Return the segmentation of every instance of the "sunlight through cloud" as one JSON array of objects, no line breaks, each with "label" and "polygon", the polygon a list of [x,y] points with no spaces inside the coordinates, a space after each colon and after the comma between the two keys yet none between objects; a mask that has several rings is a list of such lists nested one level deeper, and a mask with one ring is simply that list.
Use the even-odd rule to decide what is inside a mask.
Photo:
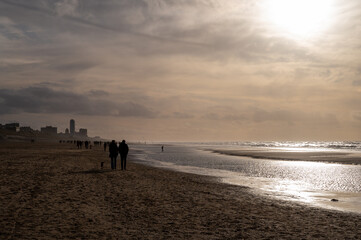
[{"label": "sunlight through cloud", "polygon": [[330,23],[333,19],[334,5],[332,0],[319,0],[315,1],[311,0],[295,0],[291,1],[287,0],[266,0],[266,15],[270,23],[276,26],[279,30],[288,32],[290,34],[301,37],[308,37],[313,36],[329,27]]}]

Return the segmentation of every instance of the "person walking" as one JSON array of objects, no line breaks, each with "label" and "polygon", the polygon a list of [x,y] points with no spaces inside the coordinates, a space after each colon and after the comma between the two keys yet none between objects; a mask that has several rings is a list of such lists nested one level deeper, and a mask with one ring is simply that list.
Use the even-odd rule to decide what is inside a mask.
[{"label": "person walking", "polygon": [[126,140],[122,140],[122,141],[119,145],[119,152],[121,159],[121,170],[126,170],[126,160],[129,150],[129,148],[125,141]]},{"label": "person walking", "polygon": [[114,170],[116,169],[116,161],[118,153],[118,148],[116,143],[115,140],[111,140],[113,141],[109,144],[109,156],[111,160],[111,169]]}]

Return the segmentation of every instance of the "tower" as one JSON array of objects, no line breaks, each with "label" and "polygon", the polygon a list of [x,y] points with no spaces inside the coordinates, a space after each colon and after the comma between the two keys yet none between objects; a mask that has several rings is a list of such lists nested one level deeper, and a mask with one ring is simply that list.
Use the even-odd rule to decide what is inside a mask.
[{"label": "tower", "polygon": [[75,133],[75,120],[71,119],[70,122],[70,134],[74,135]]}]

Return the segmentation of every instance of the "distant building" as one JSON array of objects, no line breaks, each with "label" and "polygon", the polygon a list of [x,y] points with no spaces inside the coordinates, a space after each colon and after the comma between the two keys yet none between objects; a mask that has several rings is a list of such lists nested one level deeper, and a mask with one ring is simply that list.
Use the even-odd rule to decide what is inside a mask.
[{"label": "distant building", "polygon": [[54,135],[52,134],[57,134],[57,127],[47,126],[46,127],[42,127],[41,129],[41,133],[43,134]]},{"label": "distant building", "polygon": [[70,121],[70,134],[74,135],[75,133],[75,121],[76,120],[72,119]]},{"label": "distant building", "polygon": [[4,129],[7,130],[18,132],[20,131],[20,127],[19,123],[8,123],[10,124],[6,124],[4,125]]},{"label": "distant building", "polygon": [[79,128],[79,135],[82,136],[87,136],[87,129],[85,129],[81,128],[80,130]]},{"label": "distant building", "polygon": [[22,126],[24,127],[20,127],[20,132],[34,132],[34,130],[29,126]]}]

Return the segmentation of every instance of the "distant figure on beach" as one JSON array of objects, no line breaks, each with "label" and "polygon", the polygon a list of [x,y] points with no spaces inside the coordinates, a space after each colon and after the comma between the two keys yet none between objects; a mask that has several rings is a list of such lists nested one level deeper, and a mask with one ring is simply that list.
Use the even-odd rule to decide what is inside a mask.
[{"label": "distant figure on beach", "polygon": [[125,141],[126,140],[122,140],[122,141],[119,145],[119,151],[121,158],[121,170],[126,170],[126,160],[129,150],[129,148]]},{"label": "distant figure on beach", "polygon": [[115,140],[111,140],[113,141],[109,144],[109,156],[111,160],[111,169],[114,170],[116,169],[116,160],[118,153],[118,148],[116,143]]},{"label": "distant figure on beach", "polygon": [[161,149],[162,153],[164,150],[164,146],[162,144]]},{"label": "distant figure on beach", "polygon": [[104,145],[104,151],[106,151],[107,145],[107,143],[105,141],[103,147]]}]

